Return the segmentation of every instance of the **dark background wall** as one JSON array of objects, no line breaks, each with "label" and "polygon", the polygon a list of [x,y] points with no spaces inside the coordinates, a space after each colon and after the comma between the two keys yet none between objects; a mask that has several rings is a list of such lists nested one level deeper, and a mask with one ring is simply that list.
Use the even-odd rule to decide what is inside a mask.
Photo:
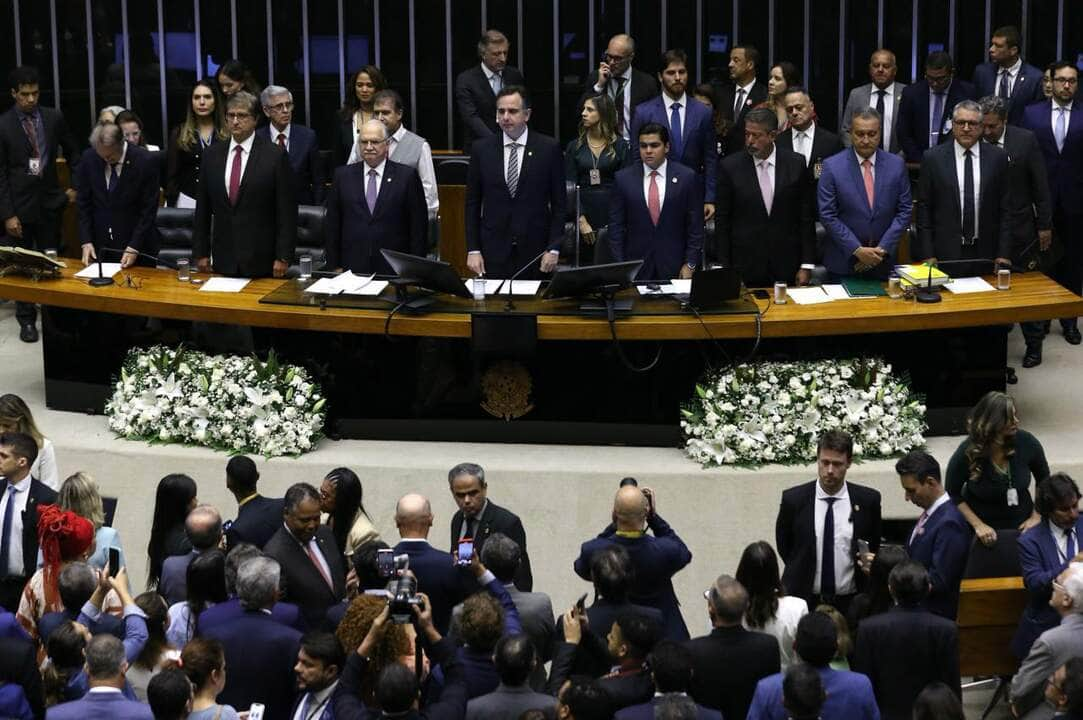
[{"label": "dark background wall", "polygon": [[[636,66],[652,72],[664,47],[682,47],[689,53],[693,80],[725,73],[728,47],[736,42],[756,44],[768,64],[782,60],[794,61],[805,77],[823,122],[834,127],[848,89],[865,81],[869,54],[881,44],[897,52],[901,82],[921,76],[921,58],[932,48],[952,52],[962,77],[969,78],[975,65],[984,60],[990,29],[1012,23],[1024,31],[1024,59],[1040,67],[1060,57],[1083,62],[1083,0],[0,0],[0,67],[9,68],[20,62],[36,65],[42,74],[43,104],[61,107],[80,139],[87,136],[98,108],[113,104],[132,107],[144,118],[150,142],[161,144],[166,129],[183,119],[190,85],[233,56],[248,62],[261,82],[290,86],[297,105],[295,120],[315,127],[327,144],[350,72],[368,62],[378,64],[407,101],[407,124],[439,149],[458,147],[462,133],[453,109],[452,90],[455,74],[477,62],[475,44],[482,27],[497,27],[511,38],[511,63],[523,69],[535,99],[533,126],[566,139],[575,134],[577,97],[612,33],[629,31],[638,42]],[[4,92],[0,110],[12,103]]]}]

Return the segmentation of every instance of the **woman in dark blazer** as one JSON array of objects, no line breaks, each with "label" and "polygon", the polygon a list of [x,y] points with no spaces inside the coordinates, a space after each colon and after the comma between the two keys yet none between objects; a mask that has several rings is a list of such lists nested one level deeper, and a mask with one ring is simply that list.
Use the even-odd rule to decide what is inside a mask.
[{"label": "woman in dark blazer", "polygon": [[351,77],[345,102],[339,113],[337,140],[334,147],[335,153],[335,167],[361,160],[359,155],[351,157],[360,129],[366,122],[375,118],[373,105],[376,93],[387,88],[387,82],[381,71],[375,65],[366,65],[356,72]]},{"label": "woman in dark blazer", "polygon": [[[219,103],[214,86],[208,80],[201,80],[193,86],[185,121],[171,132],[168,150],[165,189],[167,203],[174,207],[181,206],[194,207],[194,200],[198,194],[198,181],[203,150],[215,142],[227,139],[224,122],[223,103]],[[188,199],[179,199],[182,194]]]}]

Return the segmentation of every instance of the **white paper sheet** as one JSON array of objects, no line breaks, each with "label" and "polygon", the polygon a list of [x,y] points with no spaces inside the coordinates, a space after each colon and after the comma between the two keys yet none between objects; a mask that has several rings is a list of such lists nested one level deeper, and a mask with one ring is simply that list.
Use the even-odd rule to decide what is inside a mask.
[{"label": "white paper sheet", "polygon": [[[513,296],[535,296],[542,285],[540,280],[527,280],[517,279],[511,284],[510,291]],[[509,292],[509,284],[506,279],[484,278],[485,296],[493,296],[499,287],[500,295],[508,296]],[[465,279],[464,284],[468,291],[473,292],[473,279]]]},{"label": "white paper sheet", "polygon": [[176,203],[176,208],[193,209],[196,207],[196,200],[193,198],[183,193],[179,193]]},{"label": "white paper sheet", "polygon": [[200,287],[200,291],[211,292],[237,293],[243,290],[251,280],[244,278],[214,277],[209,279]]},{"label": "white paper sheet", "polygon": [[821,286],[824,292],[829,296],[831,300],[858,300],[870,298],[874,296],[860,297],[853,297],[848,294],[843,285],[839,284],[826,284]]},{"label": "white paper sheet", "polygon": [[968,277],[964,278],[956,278],[942,286],[954,294],[965,294],[982,292],[995,291],[995,288],[981,277]]},{"label": "white paper sheet", "polygon": [[359,294],[356,292],[371,283],[374,275],[355,275],[350,271],[346,271],[332,278],[321,278],[304,289],[308,293],[335,295],[340,293]]},{"label": "white paper sheet", "polygon": [[830,296],[820,287],[812,286],[814,287],[795,287],[787,289],[787,294],[789,298],[799,305],[809,305],[830,302],[834,299]]},{"label": "white paper sheet", "polygon": [[[99,276],[98,263],[93,263],[74,275],[78,278],[93,278]],[[110,263],[101,263],[102,267],[102,276],[107,277],[112,277],[121,271],[121,263]]]},{"label": "white paper sheet", "polygon": [[377,296],[388,286],[389,282],[385,280],[373,280],[357,288],[345,291],[341,294],[347,295],[366,296]]},{"label": "white paper sheet", "polygon": [[640,295],[664,295],[687,294],[691,292],[692,279],[683,279],[675,278],[666,283],[658,284],[657,289],[651,288],[643,284],[637,284],[636,288]]}]

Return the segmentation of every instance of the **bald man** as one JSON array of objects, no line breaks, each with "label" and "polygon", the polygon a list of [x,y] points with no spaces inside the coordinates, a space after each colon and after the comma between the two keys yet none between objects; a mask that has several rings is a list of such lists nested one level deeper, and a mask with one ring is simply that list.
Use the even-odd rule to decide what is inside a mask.
[{"label": "bald man", "polygon": [[597,552],[614,545],[623,546],[629,554],[634,570],[634,581],[629,592],[629,601],[661,610],[664,618],[664,639],[687,640],[689,636],[672,584],[672,577],[691,561],[691,552],[675,532],[657,513],[653,490],[624,485],[616,494],[612,511],[612,522],[598,537],[583,544],[580,555],[574,563],[575,573],[589,581],[592,556]]},{"label": "bald man", "polygon": [[429,500],[420,494],[412,493],[401,497],[396,506],[395,521],[401,540],[394,548],[395,555],[406,554],[410,557],[409,568],[418,579],[418,591],[426,593],[432,604],[433,623],[442,635],[447,633],[453,607],[481,587],[465,567],[456,566],[455,560],[451,554],[438,550],[429,544],[428,535],[433,523],[433,514]]},{"label": "bald man", "polygon": [[613,100],[617,115],[617,131],[628,141],[636,106],[657,96],[659,92],[658,82],[653,75],[633,67],[635,56],[635,43],[633,38],[626,34],[617,34],[610,39],[597,70],[591,73],[587,82],[587,87],[579,102],[580,108],[587,98],[605,94]]},{"label": "bald man", "polygon": [[188,554],[167,557],[164,561],[157,590],[170,605],[187,600],[187,590],[186,577],[188,567],[196,556],[209,550],[219,547],[222,537],[222,520],[218,511],[212,505],[199,505],[188,513],[185,523],[185,534],[193,549]]}]

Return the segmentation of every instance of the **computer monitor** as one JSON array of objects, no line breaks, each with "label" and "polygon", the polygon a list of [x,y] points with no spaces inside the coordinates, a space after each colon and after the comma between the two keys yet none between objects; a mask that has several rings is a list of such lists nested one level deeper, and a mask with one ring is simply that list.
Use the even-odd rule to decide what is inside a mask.
[{"label": "computer monitor", "polygon": [[623,262],[579,267],[560,270],[554,273],[543,298],[547,299],[570,298],[579,298],[602,294],[611,294],[617,290],[630,286],[643,263],[642,259]]},{"label": "computer monitor", "polygon": [[676,296],[680,299],[686,300],[689,305],[699,310],[714,308],[718,307],[726,303],[740,298],[742,286],[742,278],[736,269],[724,267],[705,269],[698,269],[693,273],[690,296]]},{"label": "computer monitor", "polygon": [[398,276],[398,284],[409,284],[432,291],[441,292],[469,299],[473,296],[452,266],[448,263],[383,248],[381,253]]}]

